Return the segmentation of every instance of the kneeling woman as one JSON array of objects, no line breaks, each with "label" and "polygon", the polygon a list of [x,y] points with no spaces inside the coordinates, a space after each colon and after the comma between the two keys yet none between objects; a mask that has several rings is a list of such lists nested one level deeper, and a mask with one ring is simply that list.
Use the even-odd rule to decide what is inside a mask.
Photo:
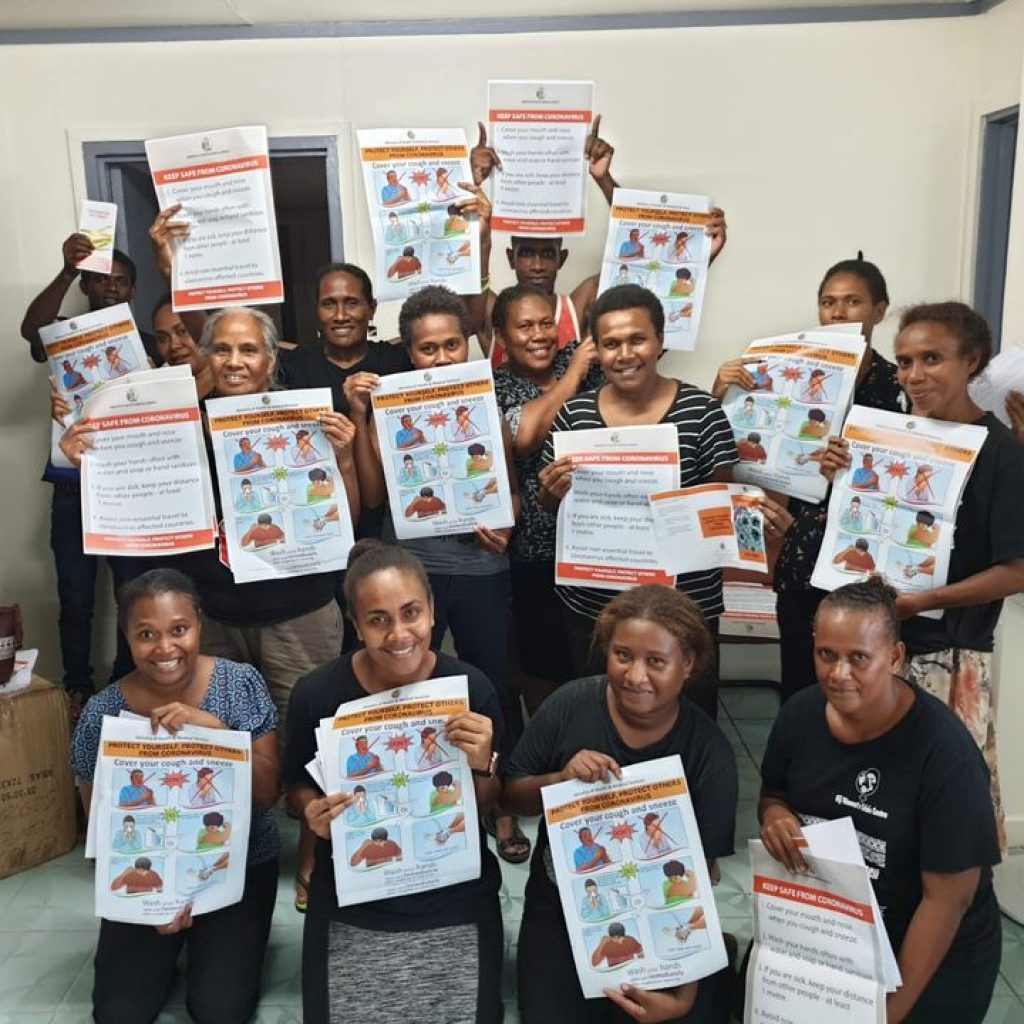
[{"label": "kneeling woman", "polygon": [[[186,907],[167,926],[155,927],[102,920],[95,959],[94,1017],[97,1022],[155,1021],[170,993],[181,948],[187,944],[186,1006],[192,1019],[201,1022],[241,1022],[250,1019],[258,1004],[262,967],[277,892],[279,837],[271,809],[280,794],[276,710],[262,676],[250,666],[200,654],[200,620],[197,594],[190,580],[171,569],[153,569],[123,586],[119,592],[119,616],[136,669],[92,698],[84,708],[73,737],[72,760],[84,803],[88,807],[104,716],[117,716],[123,709],[145,716],[174,733],[186,724],[252,733],[252,811],[245,888],[240,903],[193,918]],[[215,814],[204,817],[207,833],[220,832]]]},{"label": "kneeling woman", "polygon": [[[323,795],[304,769],[316,752],[315,728],[341,704],[419,681],[456,675],[468,676],[470,710],[446,721],[446,742],[466,752],[481,816],[499,795],[492,752],[501,740],[502,724],[499,701],[487,677],[471,666],[432,649],[433,599],[423,565],[407,550],[373,541],[361,541],[353,548],[345,581],[346,606],[364,647],[326,664],[298,681],[290,702],[284,773],[291,808],[305,818],[318,840],[303,942],[303,1003],[306,1022],[407,1019],[411,1007],[436,1007],[427,1016],[485,1024],[501,1021],[502,926],[498,898],[501,872],[480,831],[481,878],[423,893],[338,908],[335,890],[330,833],[331,820],[360,800],[354,791]],[[444,963],[443,981],[431,967]],[[370,855],[388,857],[384,846]]]},{"label": "kneeling woman", "polygon": [[[560,687],[540,706],[517,746],[508,767],[504,798],[508,807],[522,814],[541,814],[541,787],[570,779],[594,782],[619,774],[620,767],[678,754],[685,766],[704,851],[714,876],[714,860],[732,853],[738,777],[734,756],[726,737],[702,710],[681,696],[688,681],[710,656],[713,641],[697,605],[688,597],[667,587],[645,586],[618,595],[602,609],[595,628],[595,641],[607,654],[606,675],[580,679]],[[518,947],[519,1010],[524,1024],[600,1024],[623,1019],[620,1009],[640,1021],[718,1022],[728,1019],[728,985],[725,974],[670,990],[646,991],[628,985],[606,990],[608,1000],[584,1000],[575,970],[568,934],[554,879],[548,840],[543,822],[532,862]]]},{"label": "kneeling woman", "polygon": [[979,1024],[984,1019],[998,972],[1001,947],[1000,917],[992,887],[991,866],[1000,860],[986,765],[980,751],[956,715],[937,699],[899,677],[904,659],[894,593],[876,581],[844,586],[823,599],[815,617],[815,661],[819,687],[801,691],[783,706],[769,739],[762,766],[761,837],[770,853],[795,871],[806,867],[796,844],[803,823],[846,816],[852,817],[903,978],[903,987],[888,997],[887,1021],[921,1024]]}]

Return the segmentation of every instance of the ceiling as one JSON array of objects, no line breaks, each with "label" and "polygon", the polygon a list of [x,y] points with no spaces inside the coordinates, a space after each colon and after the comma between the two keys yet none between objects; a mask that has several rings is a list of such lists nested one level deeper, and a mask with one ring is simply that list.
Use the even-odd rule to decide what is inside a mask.
[{"label": "ceiling", "polygon": [[541,29],[553,19],[655,19],[660,22],[718,13],[758,20],[792,19],[798,11],[831,9],[841,16],[870,9],[877,17],[970,13],[992,6],[991,0],[584,0],[489,0],[484,6],[463,0],[359,0],[173,0],[97,0],[0,0],[0,42],[15,42],[18,32],[58,40],[60,35],[79,36],[93,32],[129,32],[142,39],[152,32],[154,38],[186,34],[190,36],[343,34],[346,28],[365,30],[376,24],[382,33],[399,30],[410,31],[429,22],[465,21],[486,32],[487,22],[535,21]]}]

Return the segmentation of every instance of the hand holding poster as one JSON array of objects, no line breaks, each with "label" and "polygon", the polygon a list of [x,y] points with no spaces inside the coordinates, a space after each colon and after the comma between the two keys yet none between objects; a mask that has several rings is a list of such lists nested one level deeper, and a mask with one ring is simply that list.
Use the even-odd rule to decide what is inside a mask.
[{"label": "hand holding poster", "polygon": [[208,400],[206,408],[215,457],[219,492],[231,571],[237,583],[344,570],[354,536],[346,490],[333,448],[321,425],[322,416],[334,413],[329,388],[275,392]]},{"label": "hand holding poster", "polygon": [[709,483],[649,495],[661,569],[674,575],[727,566],[768,573],[763,512],[760,505],[765,496],[762,489],[741,484]]},{"label": "hand holding poster", "polygon": [[1024,346],[1014,345],[1005,347],[994,356],[980,376],[970,381],[969,387],[972,400],[983,410],[991,412],[1012,430],[1013,424],[1007,411],[1006,404],[1011,392],[1024,393]]},{"label": "hand holding poster", "polygon": [[641,584],[656,583],[672,586],[675,578],[663,569],[648,496],[675,488],[679,483],[678,435],[674,424],[554,432],[552,436],[555,459],[571,455],[574,469],[571,488],[559,506],[556,539],[556,585],[582,585],[611,590],[625,590]]},{"label": "hand holding poster", "polygon": [[251,808],[251,738],[248,733],[188,726],[174,736],[163,731],[154,736],[149,719],[105,717],[94,778],[87,847],[96,850],[95,899],[97,917],[128,923],[158,925],[168,924],[179,909],[189,903],[195,916],[238,903],[244,890]]},{"label": "hand holding poster", "polygon": [[86,200],[82,203],[79,221],[78,232],[88,238],[93,247],[93,253],[77,264],[78,270],[108,275],[112,270],[117,214],[117,204]]},{"label": "hand holding poster", "polygon": [[726,966],[727,958],[704,854],[683,767],[678,755],[622,768],[622,779],[594,785],[573,780],[541,788],[541,793],[556,879],[581,987],[586,998],[601,998],[605,989],[627,983],[648,989],[674,987],[706,977]]},{"label": "hand holding poster", "polygon": [[344,906],[431,890],[480,877],[479,827],[473,776],[465,753],[445,737],[444,724],[453,715],[469,711],[468,685],[465,675],[417,683],[346,703],[318,729],[318,758],[328,793],[353,792],[355,800],[331,824],[338,904]]},{"label": "hand holding poster", "polygon": [[131,374],[92,393],[84,408],[94,432],[88,436],[93,447],[83,457],[81,475],[83,547],[87,555],[175,554],[211,548],[216,540],[216,514],[194,378],[188,367],[168,367]]},{"label": "hand holding poster", "polygon": [[177,241],[172,271],[172,298],[175,311],[245,304],[254,305],[283,302],[283,284],[270,172],[270,163],[266,130],[263,126],[233,128],[146,141],[145,148],[161,211],[181,203],[178,219],[190,223],[190,234]]},{"label": "hand holding poster", "polygon": [[495,171],[492,226],[496,230],[529,235],[563,236],[585,233],[587,174],[585,150],[594,104],[594,83],[582,81],[497,81],[488,82],[488,119],[491,144],[502,162]]},{"label": "hand holding poster", "polygon": [[459,187],[459,183],[473,183],[465,134],[461,129],[370,129],[357,132],[377,264],[377,290],[380,300],[404,299],[426,285],[441,284],[460,294],[480,294],[480,245],[478,217],[461,211],[461,204],[473,194]]},{"label": "hand holding poster", "polygon": [[78,421],[84,413],[85,402],[96,389],[110,381],[124,378],[127,374],[149,368],[148,359],[128,303],[121,304],[52,323],[38,329],[46,353],[50,374],[61,396],[69,406],[70,412],[65,416],[64,425],[53,423],[51,443],[51,459],[55,465],[67,468],[71,465],[59,449],[59,441],[65,430]]},{"label": "hand holding poster", "polygon": [[708,197],[615,188],[598,292],[623,284],[638,284],[653,292],[660,299],[665,315],[665,348],[688,351],[694,349],[699,330],[711,252],[711,240],[704,229],[710,218],[711,201]]},{"label": "hand holding poster", "polygon": [[837,435],[851,402],[864,349],[864,339],[858,334],[832,330],[816,330],[758,340],[749,345],[743,357],[756,386],[750,392],[732,384],[721,403],[735,433],[740,462],[734,469],[734,479],[763,486],[804,500],[820,501],[828,492],[828,481],[819,472],[820,460],[825,451],[829,435]]},{"label": "hand holding poster", "polygon": [[495,398],[492,372],[488,360],[387,375],[373,394],[372,403],[381,456],[397,539],[452,535],[473,532],[478,525],[494,529],[511,527],[515,523],[500,418]]},{"label": "hand holding poster", "polygon": [[[812,585],[828,591],[878,572],[898,591],[927,591],[946,584],[959,504],[975,461],[988,433],[984,426],[952,423],[853,406],[842,433],[849,443],[850,466],[833,481],[825,536],[812,577]],[[939,618],[942,611],[921,613],[927,618]]]}]

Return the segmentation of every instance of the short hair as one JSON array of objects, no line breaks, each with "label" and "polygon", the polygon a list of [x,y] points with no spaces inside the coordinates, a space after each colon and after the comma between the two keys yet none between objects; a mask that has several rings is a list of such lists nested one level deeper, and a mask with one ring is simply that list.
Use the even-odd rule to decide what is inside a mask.
[{"label": "short hair", "polygon": [[461,212],[460,207],[456,204],[452,204],[447,207],[447,211],[446,211],[449,216],[457,216]]},{"label": "short hair", "polygon": [[626,932],[625,926],[620,922],[614,922],[608,926],[608,934],[612,937],[621,937],[625,936]]},{"label": "short hair", "polygon": [[372,830],[370,836],[371,840],[378,841],[387,840],[389,834],[386,828],[377,826]]},{"label": "short hair", "polygon": [[123,817],[123,824],[129,822],[136,823],[136,818],[132,815],[128,814]]},{"label": "short hair", "polygon": [[427,726],[422,728],[420,734],[422,738],[426,738],[437,734],[437,729],[432,726]]},{"label": "short hair", "polygon": [[[361,286],[364,300],[371,305],[375,305],[372,282],[367,272],[356,264],[345,262],[332,262],[321,267],[316,273],[316,283],[317,295],[325,278],[336,274],[345,274],[357,280]],[[393,211],[389,216],[398,216]]]},{"label": "short hair", "polygon": [[411,257],[415,255],[415,249],[412,245],[408,245],[402,248],[402,257]]},{"label": "short hair", "polygon": [[322,482],[328,480],[328,474],[323,468],[315,468],[308,471],[308,478],[314,482]]},{"label": "short hair", "polygon": [[963,303],[955,301],[916,305],[905,310],[900,318],[899,332],[916,323],[934,323],[943,327],[959,341],[959,353],[962,357],[977,354],[979,362],[971,377],[976,377],[985,369],[991,359],[993,348],[993,336],[986,319]]},{"label": "short hair", "polygon": [[253,487],[253,483],[251,479],[247,478],[243,478],[240,485],[243,489],[247,487],[251,489]]},{"label": "short hair", "polygon": [[832,610],[841,610],[876,615],[881,618],[892,643],[899,642],[901,634],[899,617],[896,608],[897,592],[879,576],[874,576],[864,581],[845,585],[827,594],[820,603],[814,617],[814,627],[823,613]]},{"label": "short hair", "polygon": [[[119,263],[126,269],[131,285],[134,289],[137,279],[137,268],[135,263],[128,254],[122,250],[114,248],[111,255],[112,265]],[[88,283],[91,278],[109,276],[95,271],[86,271],[81,272],[81,278],[84,283]]]},{"label": "short hair", "polygon": [[202,819],[203,826],[222,826],[225,822],[224,816],[221,813],[214,811],[205,814]]},{"label": "short hair", "polygon": [[421,319],[430,315],[445,315],[454,317],[458,322],[460,331],[463,337],[468,339],[471,328],[469,314],[464,302],[457,294],[444,286],[436,285],[428,285],[412,294],[402,305],[399,315],[399,331],[402,342],[408,348],[412,345],[414,325]]},{"label": "short hair", "polygon": [[277,361],[279,335],[274,321],[265,313],[255,308],[242,306],[233,306],[215,310],[207,319],[198,343],[199,350],[208,355],[212,348],[217,328],[221,321],[232,316],[247,316],[253,320],[260,329],[264,345],[269,359]]},{"label": "short hair", "polygon": [[555,296],[536,285],[528,283],[522,283],[504,289],[497,295],[491,315],[492,326],[501,334],[505,333],[512,306],[516,303],[528,298],[535,298],[542,299],[551,309],[553,314],[555,307]]},{"label": "short hair", "polygon": [[756,432],[752,432],[747,435],[747,440],[753,444],[758,444],[761,442],[762,438],[760,434]]},{"label": "short hair", "polygon": [[435,788],[442,786],[449,786],[453,784],[454,780],[452,774],[446,771],[442,771],[434,775],[432,779],[432,783]]},{"label": "short hair", "polygon": [[864,259],[862,251],[858,251],[856,258],[842,260],[831,266],[825,273],[818,288],[819,301],[825,288],[831,278],[839,274],[850,274],[858,277],[868,289],[873,304],[884,303],[889,304],[889,295],[885,279],[878,267],[873,263]]},{"label": "short hair", "polygon": [[355,794],[361,793],[366,794],[366,788],[361,784],[355,786],[353,790],[354,795]]},{"label": "short hair", "polygon": [[192,605],[198,618],[200,614],[201,608],[198,592],[191,578],[174,569],[163,567],[148,570],[141,575],[122,584],[117,593],[117,617],[119,626],[124,632],[134,607],[140,600],[170,593],[184,596]]},{"label": "short hair", "polygon": [[606,313],[635,309],[647,309],[653,326],[658,336],[662,337],[664,333],[664,311],[660,301],[650,290],[635,284],[615,285],[599,295],[592,305],[589,316],[590,331],[595,341],[599,340],[598,322]]},{"label": "short hair", "polygon": [[686,869],[682,863],[676,860],[671,860],[663,864],[663,872],[666,877],[681,876],[685,875]]},{"label": "short hair", "polygon": [[486,447],[482,444],[478,442],[474,442],[468,446],[467,451],[468,455],[473,456],[481,456],[486,454]]},{"label": "short hair", "polygon": [[564,247],[564,240],[562,236],[527,236],[511,235],[509,242],[509,247],[514,251],[520,246],[524,244],[545,243],[553,243],[560,252]]},{"label": "short hair", "polygon": [[598,650],[606,652],[616,627],[622,622],[632,619],[639,619],[655,623],[673,636],[683,653],[694,655],[694,665],[691,677],[696,676],[712,657],[712,641],[707,625],[698,605],[688,596],[672,588],[654,584],[648,584],[617,594],[602,610],[595,624],[592,646]]},{"label": "short hair", "polygon": [[434,491],[432,487],[428,486],[425,486],[420,489],[419,495],[423,497],[434,497]]},{"label": "short hair", "polygon": [[597,882],[591,878],[586,880],[584,884],[585,888],[597,888]]},{"label": "short hair", "polygon": [[812,408],[807,412],[808,419],[817,422],[825,422],[826,418],[826,414],[822,409]]},{"label": "short hair", "polygon": [[257,517],[257,523],[261,525],[267,525],[272,524],[272,517],[270,513],[263,512],[265,513],[260,513]]},{"label": "short hair", "polygon": [[149,857],[141,856],[134,861],[134,868],[142,870],[149,870],[152,866],[152,862]]},{"label": "short hair", "polygon": [[854,545],[858,550],[863,551],[869,551],[869,544],[866,538],[861,537],[856,539]]},{"label": "short hair", "polygon": [[346,607],[351,618],[357,606],[359,589],[365,580],[378,573],[391,569],[412,575],[422,586],[428,598],[432,600],[432,592],[427,574],[421,561],[408,550],[397,545],[386,544],[375,538],[367,538],[356,541],[349,553],[343,587]]},{"label": "short hair", "polygon": [[661,815],[653,812],[649,812],[643,816],[643,823],[645,826],[661,819]]},{"label": "short hair", "polygon": [[929,526],[933,525],[935,521],[935,517],[934,514],[926,510],[921,510],[916,513],[915,520],[918,523]]},{"label": "short hair", "polygon": [[692,272],[687,268],[683,267],[676,270],[675,275],[677,279],[689,280],[692,279]]}]

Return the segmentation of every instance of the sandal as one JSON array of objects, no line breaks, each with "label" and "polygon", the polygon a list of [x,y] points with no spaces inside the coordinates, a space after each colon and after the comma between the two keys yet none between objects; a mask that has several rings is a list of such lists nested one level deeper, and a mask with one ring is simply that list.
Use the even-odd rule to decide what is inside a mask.
[{"label": "sandal", "polygon": [[[484,826],[489,835],[495,839],[498,855],[507,862],[513,864],[523,863],[529,859],[531,852],[531,843],[528,837],[523,833],[518,824],[518,818],[514,815],[505,813],[497,815],[492,811],[484,817]],[[512,830],[510,835],[504,838],[498,838],[496,832],[496,823],[499,818],[509,818],[512,822]]]},{"label": "sandal", "polygon": [[295,881],[296,887],[296,893],[294,901],[294,906],[296,911],[301,914],[305,914],[308,907],[309,891],[310,879],[297,876]]}]

